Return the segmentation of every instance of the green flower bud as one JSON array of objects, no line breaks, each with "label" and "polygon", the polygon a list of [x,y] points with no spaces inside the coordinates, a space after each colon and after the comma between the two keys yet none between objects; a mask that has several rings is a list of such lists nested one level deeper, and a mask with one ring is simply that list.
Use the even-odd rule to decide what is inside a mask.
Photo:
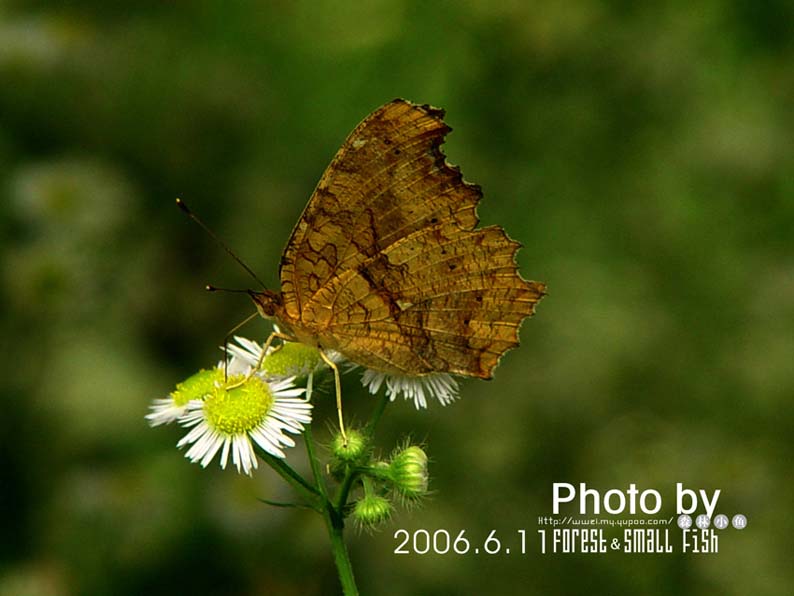
[{"label": "green flower bud", "polygon": [[418,446],[412,445],[400,451],[394,456],[390,465],[391,478],[395,488],[400,495],[410,500],[416,500],[427,494],[428,484],[428,459],[426,453]]},{"label": "green flower bud", "polygon": [[357,523],[366,528],[373,529],[377,526],[388,520],[391,515],[392,509],[391,503],[385,497],[374,495],[365,495],[363,498],[356,502],[353,513],[353,517]]},{"label": "green flower bud", "polygon": [[347,441],[346,443],[341,434],[337,433],[332,440],[331,449],[332,456],[341,463],[348,464],[353,464],[360,460],[365,455],[368,445],[365,436],[357,430],[350,429],[346,431]]}]

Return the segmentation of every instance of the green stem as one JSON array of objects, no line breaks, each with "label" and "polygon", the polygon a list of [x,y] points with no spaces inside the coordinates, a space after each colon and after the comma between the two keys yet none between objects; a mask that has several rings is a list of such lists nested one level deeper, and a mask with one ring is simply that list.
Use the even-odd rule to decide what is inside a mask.
[{"label": "green stem", "polygon": [[386,407],[390,400],[385,391],[380,400],[377,404],[370,420],[365,427],[365,432],[368,438],[371,439],[378,423]]},{"label": "green stem", "polygon": [[340,582],[345,596],[357,596],[359,593],[356,585],[348,552],[343,538],[344,520],[337,510],[331,505],[330,501],[326,501],[327,505],[324,512],[324,517],[328,531],[334,559],[339,576]]},{"label": "green stem", "polygon": [[319,492],[294,470],[282,459],[274,456],[258,448],[260,458],[273,468],[278,474],[298,491],[305,498],[312,503],[316,503],[318,496],[321,496]]},{"label": "green stem", "polygon": [[349,555],[343,538],[344,520],[341,510],[334,506],[327,496],[327,491],[319,461],[316,456],[311,430],[308,426],[304,431],[304,438],[311,467],[316,483],[316,489],[322,498],[322,512],[331,543],[331,548],[344,596],[355,596],[359,594],[356,584]]},{"label": "green stem", "polygon": [[337,495],[335,507],[338,511],[342,512],[346,506],[348,497],[354,481],[358,475],[358,469],[352,468],[347,470],[339,489]]},{"label": "green stem", "polygon": [[[360,470],[356,469],[349,469],[343,479],[337,494],[336,503],[336,509],[341,512],[347,504],[347,500],[354,481],[358,477]],[[364,432],[368,441],[371,441],[378,423],[386,407],[390,400],[385,392],[377,404],[369,421],[366,425]]]},{"label": "green stem", "polygon": [[310,425],[304,429],[303,434],[310,466],[314,477],[317,492],[323,499],[327,500],[327,491],[319,461],[316,454]]}]

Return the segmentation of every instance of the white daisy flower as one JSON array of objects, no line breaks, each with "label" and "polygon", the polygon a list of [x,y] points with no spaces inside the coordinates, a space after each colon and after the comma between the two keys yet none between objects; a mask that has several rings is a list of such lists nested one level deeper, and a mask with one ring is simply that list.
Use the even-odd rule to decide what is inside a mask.
[{"label": "white daisy flower", "polygon": [[[274,456],[284,458],[282,448],[295,446],[295,442],[286,433],[299,434],[311,420],[312,405],[300,397],[307,391],[294,385],[295,376],[281,377],[274,381],[265,369],[250,377],[251,370],[261,361],[262,345],[242,337],[234,337],[235,342],[226,347],[227,359],[219,362],[215,368],[201,371],[179,384],[167,399],[155,399],[146,418],[152,426],[178,421],[184,426],[192,429],[178,442],[178,447],[190,445],[185,457],[206,467],[220,450],[220,465],[225,469],[231,451],[232,462],[238,470],[249,475],[258,465],[252,441]],[[272,355],[270,350],[266,363]]]},{"label": "white daisy flower", "polygon": [[216,373],[217,369],[212,370],[202,370],[182,382],[177,384],[175,390],[166,398],[155,399],[150,407],[151,412],[144,417],[152,427],[170,423],[178,419],[186,413],[188,404],[192,399],[200,399],[211,392],[215,387]]},{"label": "white daisy flower", "polygon": [[[203,399],[191,400],[180,422],[185,427],[192,427],[189,433],[178,442],[177,447],[191,445],[185,455],[189,459],[206,467],[220,450],[220,466],[225,469],[231,451],[231,459],[238,471],[250,475],[258,466],[253,443],[275,457],[284,458],[283,447],[291,447],[296,444],[286,433],[299,434],[311,420],[311,404],[300,398],[306,389],[294,387],[294,377],[272,382],[265,381],[257,375],[247,379],[244,374],[229,376],[227,384],[218,383],[212,392]],[[233,387],[242,381],[241,385]]]},{"label": "white daisy flower", "polygon": [[230,344],[227,349],[228,359],[227,363],[220,361],[214,369],[208,370],[203,369],[186,380],[177,384],[175,390],[166,398],[156,398],[150,406],[150,413],[144,417],[152,427],[170,423],[182,417],[187,411],[188,404],[191,400],[202,399],[213,391],[217,383],[223,382],[223,375],[218,379],[217,370],[224,371],[225,364],[225,375],[231,376],[240,375],[247,375],[253,367],[257,365],[261,352],[261,347],[255,342],[242,337],[234,337],[239,345]]},{"label": "white daisy flower", "polygon": [[407,400],[413,400],[417,409],[427,408],[427,397],[435,398],[443,405],[447,405],[458,398],[458,383],[449,373],[432,373],[421,376],[412,376],[388,374],[370,369],[366,369],[361,377],[362,384],[374,395],[385,382],[387,395],[392,402],[401,393]]},{"label": "white daisy flower", "polygon": [[262,354],[262,345],[252,340],[239,336],[233,336],[236,343],[229,343],[224,347],[220,348],[226,352],[229,360],[227,372],[232,375],[246,373],[258,365]]}]

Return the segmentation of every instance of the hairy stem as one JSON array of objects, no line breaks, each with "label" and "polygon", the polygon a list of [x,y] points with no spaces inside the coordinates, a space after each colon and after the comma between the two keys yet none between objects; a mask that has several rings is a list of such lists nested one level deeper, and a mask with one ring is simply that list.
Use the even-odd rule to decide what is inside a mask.
[{"label": "hairy stem", "polygon": [[344,596],[354,596],[359,594],[356,584],[349,555],[343,538],[344,524],[344,517],[341,511],[329,500],[319,460],[316,457],[314,444],[311,430],[308,426],[303,432],[310,463],[316,484],[316,490],[320,494],[322,502],[322,512],[331,543],[332,552],[342,588]]}]

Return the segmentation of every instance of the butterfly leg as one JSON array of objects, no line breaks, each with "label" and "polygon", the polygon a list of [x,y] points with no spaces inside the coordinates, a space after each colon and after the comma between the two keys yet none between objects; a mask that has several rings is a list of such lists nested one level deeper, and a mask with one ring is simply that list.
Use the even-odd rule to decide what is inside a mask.
[{"label": "butterfly leg", "polygon": [[268,337],[264,344],[259,358],[256,365],[249,374],[249,378],[254,374],[261,369],[263,363],[265,358],[268,354],[269,349],[274,339],[277,338],[284,340],[290,339],[289,337],[277,331],[273,331]]},{"label": "butterfly leg", "polygon": [[320,355],[322,359],[328,366],[332,368],[334,375],[336,394],[336,401],[339,424],[344,445],[347,445],[347,438],[343,421],[342,406],[340,373],[337,365],[320,349]]},{"label": "butterfly leg", "polygon": [[286,341],[292,340],[291,337],[277,331],[273,331],[268,337],[264,344],[260,355],[255,367],[247,374],[245,378],[237,382],[227,386],[226,389],[229,390],[234,389],[241,386],[253,377],[256,372],[260,370],[273,340],[277,338]]}]

